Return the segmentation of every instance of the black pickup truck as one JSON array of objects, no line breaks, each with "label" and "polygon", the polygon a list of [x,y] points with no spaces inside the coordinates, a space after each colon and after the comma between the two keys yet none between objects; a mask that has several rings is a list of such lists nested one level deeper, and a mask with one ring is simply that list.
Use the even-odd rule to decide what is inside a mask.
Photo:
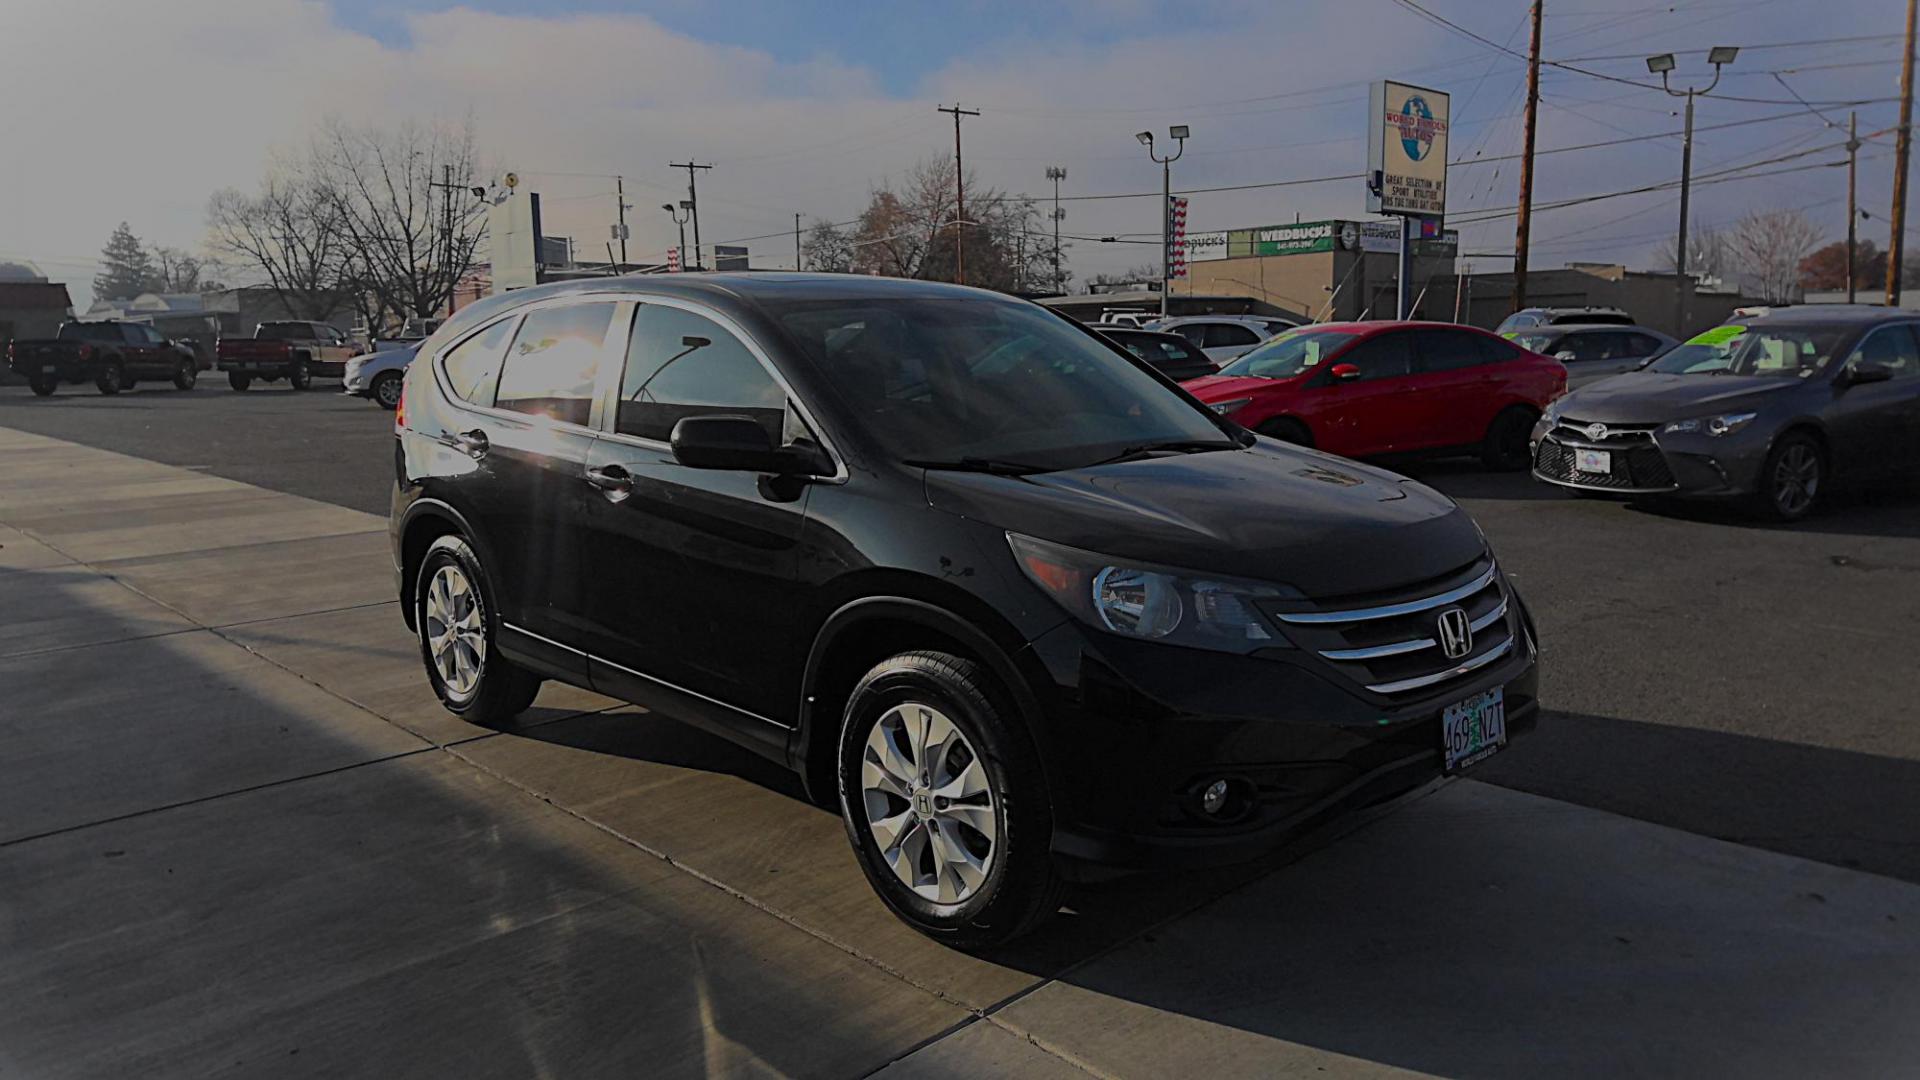
[{"label": "black pickup truck", "polygon": [[140,323],[113,321],[65,322],[54,339],[16,340],[7,345],[7,363],[15,374],[25,378],[36,395],[50,396],[60,384],[90,382],[104,395],[116,394],[142,380],[169,381],[180,390],[192,389],[197,379],[198,363],[193,353],[160,335],[153,327]]}]

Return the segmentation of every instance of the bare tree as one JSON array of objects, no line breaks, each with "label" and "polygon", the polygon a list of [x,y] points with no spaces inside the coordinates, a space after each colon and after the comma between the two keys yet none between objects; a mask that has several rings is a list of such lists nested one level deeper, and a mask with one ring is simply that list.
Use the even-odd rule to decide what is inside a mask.
[{"label": "bare tree", "polygon": [[148,250],[154,270],[151,291],[162,293],[185,293],[201,291],[206,287],[203,262],[198,257],[176,248],[156,244]]},{"label": "bare tree", "polygon": [[845,231],[824,220],[816,220],[807,230],[803,244],[804,265],[812,271],[845,273],[852,271],[854,259],[852,239]]},{"label": "bare tree", "polygon": [[280,162],[271,169],[256,196],[231,188],[214,193],[207,206],[210,248],[236,261],[241,274],[259,273],[292,317],[316,320],[327,318],[339,308],[348,291],[343,278],[348,252],[335,199],[295,167]]},{"label": "bare tree", "polygon": [[1769,303],[1790,302],[1798,298],[1801,261],[1819,244],[1821,233],[1811,220],[1798,210],[1751,211],[1733,226],[1728,237],[1728,249],[1739,270],[1739,278]]},{"label": "bare tree", "polygon": [[458,283],[470,272],[485,234],[485,205],[470,194],[478,173],[472,124],[405,122],[392,129],[357,127],[338,120],[328,122],[314,139],[306,167],[329,202],[352,251],[347,269],[356,285],[374,294],[366,307],[401,315],[430,316],[444,308]]},{"label": "bare tree", "polygon": [[897,186],[876,188],[854,231],[852,265],[855,272],[949,281],[958,279],[960,230],[965,230],[966,283],[1001,290],[1016,290],[1031,282],[1045,280],[1050,270],[1050,249],[1040,237],[1037,211],[1032,201],[979,185],[969,173],[967,184],[968,222],[957,222],[954,163],[943,155],[918,162]]},{"label": "bare tree", "polygon": [[[1688,240],[1687,271],[1692,276],[1717,278],[1726,276],[1730,269],[1727,237],[1721,230],[1710,228],[1691,230]],[[1658,251],[1656,268],[1671,272],[1677,268],[1676,252],[1678,248],[1678,236],[1673,236],[1663,242]]]}]

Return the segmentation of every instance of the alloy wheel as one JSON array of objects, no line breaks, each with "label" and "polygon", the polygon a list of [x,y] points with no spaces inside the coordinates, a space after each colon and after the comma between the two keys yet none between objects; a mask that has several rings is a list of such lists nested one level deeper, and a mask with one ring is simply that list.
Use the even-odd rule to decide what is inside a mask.
[{"label": "alloy wheel", "polygon": [[443,683],[457,696],[464,697],[473,693],[478,684],[486,653],[484,626],[478,594],[472,583],[457,565],[440,565],[429,584],[425,601],[423,628],[432,660]]},{"label": "alloy wheel", "polygon": [[1775,466],[1773,479],[1775,504],[1782,513],[1788,516],[1798,516],[1806,511],[1817,496],[1820,483],[1820,466],[1817,452],[1803,441],[1789,446],[1782,452]]},{"label": "alloy wheel", "polygon": [[972,897],[986,881],[996,855],[998,802],[984,764],[962,731],[941,710],[919,702],[906,702],[884,712],[870,730],[861,759],[861,789],[868,828],[882,857],[901,883],[925,900],[956,905]]},{"label": "alloy wheel", "polygon": [[402,384],[400,379],[388,377],[376,379],[373,388],[378,403],[390,409],[397,407],[402,393]]}]

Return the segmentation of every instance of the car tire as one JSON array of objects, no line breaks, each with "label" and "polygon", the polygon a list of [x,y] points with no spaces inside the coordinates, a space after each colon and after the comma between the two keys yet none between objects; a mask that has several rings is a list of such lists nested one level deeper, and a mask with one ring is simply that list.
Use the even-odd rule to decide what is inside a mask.
[{"label": "car tire", "polygon": [[926,651],[897,654],[869,670],[851,692],[842,720],[838,761],[840,809],[851,845],[870,884],[897,917],[925,935],[957,949],[974,950],[999,946],[1025,933],[1058,909],[1064,884],[1051,856],[1051,806],[1039,755],[1007,696],[982,664],[947,653]]},{"label": "car tire", "polygon": [[369,388],[370,395],[377,404],[389,411],[396,410],[400,402],[403,386],[403,375],[397,371],[379,373],[372,381]]},{"label": "car tire", "polygon": [[241,372],[228,372],[228,381],[230,388],[235,391],[244,391],[248,390],[252,382],[251,376]]},{"label": "car tire", "polygon": [[1263,423],[1256,429],[1259,433],[1282,441],[1301,446],[1312,447],[1314,442],[1310,429],[1302,422],[1296,419],[1283,417],[1271,419]]},{"label": "car tire", "polygon": [[471,546],[457,534],[438,537],[427,550],[413,584],[416,634],[432,689],[448,712],[484,726],[505,722],[529,709],[544,680],[500,655],[495,645],[496,622],[486,577]]},{"label": "car tire", "polygon": [[36,396],[44,397],[53,395],[59,386],[57,380],[38,377],[29,380],[29,387]]},{"label": "car tire", "polygon": [[197,382],[198,371],[191,360],[182,360],[177,367],[172,377],[172,383],[176,389],[184,391],[192,390]]},{"label": "car tire", "polygon": [[288,378],[291,388],[296,391],[304,391],[310,388],[312,383],[312,377],[306,361],[296,358],[289,369]]},{"label": "car tire", "polygon": [[1510,406],[1495,417],[1484,436],[1480,456],[1483,466],[1490,471],[1516,471],[1530,467],[1532,456],[1529,442],[1532,430],[1538,418],[1538,413],[1526,406]]},{"label": "car tire", "polygon": [[1810,434],[1802,432],[1790,432],[1778,439],[1766,458],[1753,504],[1762,516],[1775,521],[1790,522],[1801,520],[1816,511],[1829,483],[1827,456],[1819,440]]},{"label": "car tire", "polygon": [[107,396],[117,395],[126,386],[124,368],[117,362],[108,365],[97,374],[95,381],[96,388],[100,394]]}]

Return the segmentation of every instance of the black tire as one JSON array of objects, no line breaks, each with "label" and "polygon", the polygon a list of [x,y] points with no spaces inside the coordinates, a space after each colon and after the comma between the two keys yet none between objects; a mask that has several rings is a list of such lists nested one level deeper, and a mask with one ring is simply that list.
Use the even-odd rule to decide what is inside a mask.
[{"label": "black tire", "polygon": [[[417,636],[431,687],[448,712],[482,725],[500,724],[526,711],[538,695],[543,679],[502,657],[495,646],[496,623],[488,580],[472,548],[460,536],[448,535],[436,539],[425,554],[411,590]],[[436,662],[429,619],[429,592],[442,568],[451,567],[466,581],[476,607],[472,610],[481,646],[473,684],[462,689],[449,683]]]},{"label": "black tire", "polygon": [[1480,453],[1481,462],[1486,469],[1494,471],[1516,471],[1530,467],[1531,462],[1531,449],[1529,445],[1532,430],[1539,414],[1527,406],[1509,406],[1495,417],[1485,434]]},{"label": "black tire", "polygon": [[1292,418],[1281,417],[1268,420],[1257,428],[1258,433],[1286,442],[1302,446],[1313,447],[1314,441],[1310,429],[1302,422]]},{"label": "black tire", "polygon": [[[901,653],[875,666],[856,684],[843,715],[838,755],[841,814],[856,856],[872,887],[899,918],[928,937],[962,950],[991,949],[1027,932],[1058,909],[1064,885],[1051,856],[1051,806],[1037,751],[1008,697],[980,663],[950,654],[929,651]],[[922,896],[897,876],[874,835],[861,773],[869,738],[893,710],[919,705],[938,711],[964,738],[965,760],[983,768],[987,783],[983,805],[992,808],[992,843],[983,878],[953,904]],[[944,814],[949,804],[924,787],[913,801],[875,791],[882,813],[918,814],[920,799]],[[899,849],[916,873],[935,859],[929,833],[911,856],[904,841]],[[930,817],[906,824],[899,835],[910,837],[917,828],[926,834]],[[943,742],[941,766],[952,767],[957,750]],[[920,782],[939,781],[922,760]],[[957,835],[949,817],[942,843]],[[967,839],[979,840],[986,835],[975,828]]]},{"label": "black tire", "polygon": [[297,391],[304,391],[310,388],[312,384],[312,377],[307,362],[303,359],[295,358],[289,370],[288,377],[291,388]]},{"label": "black tire", "polygon": [[106,366],[96,375],[95,386],[99,393],[106,396],[117,395],[126,386],[124,369],[120,363],[115,362]]},{"label": "black tire", "polygon": [[192,360],[184,359],[179,362],[172,377],[172,384],[176,389],[184,391],[192,390],[197,382],[198,371]]},{"label": "black tire", "polygon": [[398,408],[403,387],[403,374],[398,371],[382,372],[374,378],[369,388],[370,396],[374,402],[390,412]]},{"label": "black tire", "polygon": [[36,377],[29,380],[30,389],[37,396],[45,397],[53,394],[58,388],[58,380],[41,377]]},{"label": "black tire", "polygon": [[1779,522],[1791,522],[1804,519],[1818,509],[1830,481],[1827,455],[1820,441],[1806,431],[1790,432],[1778,439],[1768,455],[1760,477],[1759,490],[1755,493],[1752,506],[1762,517]]},{"label": "black tire", "polygon": [[251,376],[245,373],[237,371],[230,371],[227,376],[230,388],[235,391],[244,391],[248,390],[252,382]]}]

